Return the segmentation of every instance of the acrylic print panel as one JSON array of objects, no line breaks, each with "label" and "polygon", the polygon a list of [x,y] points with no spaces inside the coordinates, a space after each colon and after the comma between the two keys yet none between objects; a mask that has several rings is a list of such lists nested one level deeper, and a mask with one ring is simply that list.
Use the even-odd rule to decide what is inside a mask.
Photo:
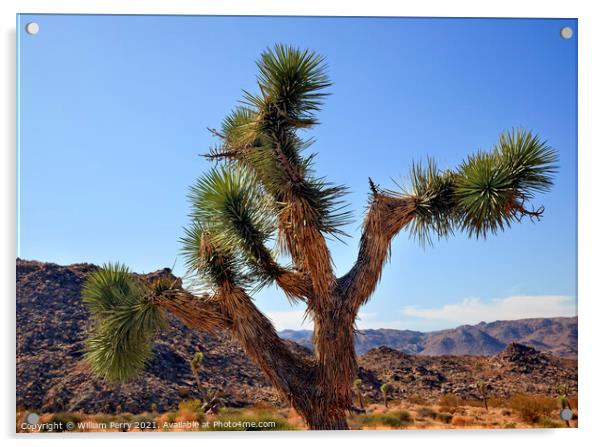
[{"label": "acrylic print panel", "polygon": [[576,89],[577,21],[569,19],[510,19],[22,15],[18,19],[18,100],[17,431],[159,431],[452,428],[577,427],[576,205]]}]

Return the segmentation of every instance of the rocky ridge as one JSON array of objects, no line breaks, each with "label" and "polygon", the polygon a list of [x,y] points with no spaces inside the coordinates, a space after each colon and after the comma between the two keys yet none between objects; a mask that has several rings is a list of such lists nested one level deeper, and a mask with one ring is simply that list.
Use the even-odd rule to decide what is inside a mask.
[{"label": "rocky ridge", "polygon": [[[171,325],[157,339],[152,360],[141,375],[126,383],[108,383],[93,376],[83,358],[86,337],[90,328],[89,315],[81,300],[81,288],[86,277],[98,267],[90,264],[59,265],[17,259],[17,407],[45,412],[74,411],[114,413],[120,411],[139,413],[155,407],[161,412],[176,406],[183,399],[199,397],[188,362],[197,350],[204,351],[204,366],[201,376],[202,386],[221,390],[227,405],[237,407],[266,402],[276,405],[283,405],[261,372],[248,360],[238,344],[226,335],[211,336],[192,331],[171,317]],[[553,394],[557,383],[567,384],[573,394],[577,387],[577,360],[560,358],[520,344],[510,343],[503,351],[493,356],[442,356],[410,355],[385,346],[372,349],[359,358],[358,376],[362,378],[364,394],[375,399],[380,397],[380,385],[387,381],[392,387],[392,397],[404,398],[416,395],[428,400],[436,399],[443,394],[452,393],[464,398],[475,398],[474,381],[480,378],[489,381],[493,393],[503,396],[519,392]]]}]

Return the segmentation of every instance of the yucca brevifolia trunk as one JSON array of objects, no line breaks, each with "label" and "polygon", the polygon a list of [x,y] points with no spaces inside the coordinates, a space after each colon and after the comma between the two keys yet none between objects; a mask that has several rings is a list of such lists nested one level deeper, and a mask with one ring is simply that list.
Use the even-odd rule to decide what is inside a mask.
[{"label": "yucca brevifolia trunk", "polygon": [[[368,180],[370,194],[356,261],[350,271],[337,278],[325,236],[344,237],[343,227],[349,222],[349,213],[341,211],[340,201],[346,190],[314,176],[311,167],[313,157],[302,154],[311,141],[303,141],[296,132],[316,125],[315,115],[325,95],[322,90],[330,85],[321,56],[281,45],[263,53],[258,63],[259,95],[245,94],[245,105],[234,110],[224,121],[221,130],[211,130],[221,141],[207,157],[224,165],[203,175],[191,189],[192,221],[182,241],[189,272],[197,278],[208,292],[196,297],[176,282],[157,281],[150,286],[137,282],[123,265],[107,265],[87,281],[83,296],[96,320],[95,332],[89,340],[86,357],[96,373],[110,379],[125,379],[144,367],[156,329],[164,323],[163,312],[172,313],[193,329],[214,333],[230,333],[284,399],[296,409],[311,429],[347,429],[346,414],[352,407],[353,381],[358,369],[354,345],[354,324],[360,307],[367,302],[377,286],[394,237],[405,228],[423,243],[463,230],[470,236],[481,237],[505,228],[525,216],[539,219],[543,210],[529,211],[523,206],[536,193],[550,188],[556,154],[531,133],[522,130],[504,133],[491,152],[480,152],[465,159],[456,170],[439,170],[433,162],[412,166],[409,189],[397,192],[385,190]],[[255,307],[249,293],[271,283],[277,285],[291,301],[304,304],[314,324],[314,352],[310,357],[279,338],[271,322]],[[279,264],[278,253],[290,254],[290,266]],[[268,248],[269,240],[277,240],[278,251]]]}]

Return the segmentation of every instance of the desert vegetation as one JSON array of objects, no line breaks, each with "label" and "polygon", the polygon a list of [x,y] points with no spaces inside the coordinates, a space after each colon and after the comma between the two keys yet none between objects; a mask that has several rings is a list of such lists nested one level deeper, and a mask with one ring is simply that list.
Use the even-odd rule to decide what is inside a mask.
[{"label": "desert vegetation", "polygon": [[[448,396],[437,401],[416,403],[411,400],[390,400],[387,407],[377,400],[366,402],[366,412],[352,412],[347,415],[348,426],[352,429],[463,429],[486,428],[508,429],[517,428],[561,428],[578,426],[576,413],[571,421],[562,421],[559,416],[560,404],[550,396],[522,394],[505,398],[491,398],[488,411],[480,400],[453,399]],[[184,400],[173,410],[163,413],[151,412],[135,415],[129,413],[88,415],[83,413],[67,413],[43,414],[39,423],[53,423],[62,422],[62,429],[52,431],[241,431],[266,430],[301,430],[307,428],[304,419],[291,407],[260,404],[244,408],[222,408],[209,415],[202,409],[203,403],[199,400]],[[17,431],[32,431],[21,426],[28,412],[20,410],[17,414]],[[74,423],[73,428],[65,428],[68,422]]]},{"label": "desert vegetation", "polygon": [[[297,425],[315,429],[345,429],[365,426],[399,428],[421,425],[466,427],[486,424],[489,419],[458,406],[446,405],[445,416],[417,418],[416,409],[390,399],[387,389],[382,390],[383,406],[348,419],[358,367],[354,346],[354,325],[359,309],[368,301],[377,286],[394,237],[404,230],[424,245],[462,231],[471,237],[484,238],[525,219],[541,219],[544,208],[530,209],[528,202],[551,187],[557,154],[534,133],[521,129],[502,132],[494,148],[467,156],[456,169],[439,169],[434,159],[411,166],[408,187],[395,191],[380,186],[367,177],[369,196],[356,262],[349,271],[337,277],[326,238],[345,238],[344,227],[351,219],[343,203],[346,187],[332,184],[312,171],[314,155],[306,153],[312,142],[300,134],[317,125],[317,114],[331,85],[323,58],[310,51],[279,45],[262,53],[258,61],[257,93],[245,92],[242,104],[224,119],[221,128],[211,130],[219,142],[206,156],[220,165],[203,174],[190,190],[191,221],[181,242],[192,280],[188,285],[166,278],[147,283],[134,277],[124,265],[112,264],[90,275],[82,294],[94,319],[95,329],[87,342],[86,358],[95,374],[108,380],[126,380],[143,369],[151,354],[153,341],[166,322],[165,313],[172,314],[196,331],[229,332],[297,416]],[[279,337],[270,321],[254,304],[251,295],[268,284],[276,284],[289,300],[304,304],[314,324],[314,350],[312,355],[293,349]],[[182,408],[188,417],[198,417],[196,409]],[[224,417],[221,411],[211,418]]]}]

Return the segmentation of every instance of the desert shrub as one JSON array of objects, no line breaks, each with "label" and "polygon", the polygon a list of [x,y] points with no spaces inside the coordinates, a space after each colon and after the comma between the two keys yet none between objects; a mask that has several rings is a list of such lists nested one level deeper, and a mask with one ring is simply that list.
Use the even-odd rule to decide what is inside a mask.
[{"label": "desert shrub", "polygon": [[[212,431],[271,431],[296,430],[296,428],[285,419],[276,414],[272,411],[255,409],[243,411],[243,410],[224,409],[214,421],[217,424],[210,423],[208,429]],[[247,426],[242,426],[243,423],[247,423]],[[270,423],[270,426],[266,426],[265,423]],[[220,426],[219,422],[225,424]],[[263,424],[263,428],[258,426]],[[230,426],[226,425],[230,422]],[[252,426],[254,423],[255,427]]]},{"label": "desert shrub", "polygon": [[400,410],[396,411],[392,411],[384,413],[374,414],[366,414],[359,416],[358,420],[359,426],[373,427],[386,426],[393,428],[402,428],[412,423],[413,419],[410,413],[406,410]]},{"label": "desert shrub", "polygon": [[226,417],[238,418],[242,416],[243,412],[243,410],[238,408],[222,408],[220,411],[220,415],[223,417],[228,418]]},{"label": "desert shrub", "polygon": [[451,425],[456,426],[463,427],[468,425],[473,421],[469,418],[464,416],[454,415],[451,420]]},{"label": "desert shrub", "polygon": [[413,422],[413,419],[410,413],[406,410],[400,410],[398,411],[394,411],[383,414],[383,421],[384,425],[389,426],[395,428],[401,427],[409,424]]},{"label": "desert shrub", "polygon": [[419,417],[426,418],[434,419],[436,418],[438,414],[436,411],[429,407],[422,407],[417,410],[417,414]]},{"label": "desert shrub", "polygon": [[504,428],[511,429],[517,428],[515,427],[517,426],[516,422],[507,422],[504,426]]},{"label": "desert shrub", "polygon": [[99,423],[103,423],[108,424],[114,420],[115,416],[103,413],[99,413],[92,416],[91,415],[91,420],[94,422]]},{"label": "desert shrub", "polygon": [[253,404],[252,408],[251,406],[252,411],[277,411],[277,408],[273,405],[267,402],[260,401]]},{"label": "desert shrub", "polygon": [[153,426],[154,421],[155,423],[155,418],[147,414],[141,414],[133,417],[131,422],[136,423],[138,424],[138,428],[142,430],[151,429]]},{"label": "desert shrub", "polygon": [[406,400],[410,403],[412,404],[419,405],[423,405],[427,404],[427,403],[426,399],[423,398],[418,395],[414,394],[409,394],[411,395],[408,395]]},{"label": "desert shrub", "polygon": [[198,399],[190,399],[192,400],[181,401],[178,406],[178,410],[176,418],[176,421],[187,422],[193,422],[195,421],[201,423],[205,420],[205,416],[204,412],[202,408],[203,403]]},{"label": "desert shrub", "polygon": [[548,419],[543,419],[538,425],[542,428],[562,428],[565,426],[561,422]]},{"label": "desert shrub", "polygon": [[441,407],[454,408],[458,407],[461,403],[460,399],[456,395],[452,394],[445,394],[440,397],[438,403]]},{"label": "desert shrub", "polygon": [[519,394],[511,397],[508,402],[511,409],[515,410],[523,421],[531,423],[535,423],[548,416],[557,409],[557,404],[555,400],[549,397],[540,395],[531,395]]},{"label": "desert shrub", "polygon": [[49,418],[48,423],[53,424],[57,424],[57,427],[55,427],[51,430],[58,432],[69,431],[66,424],[71,423],[77,425],[77,423],[82,421],[83,419],[81,415],[77,413],[59,412],[61,413],[55,413]]},{"label": "desert shrub", "polygon": [[453,416],[453,415],[449,413],[443,412],[444,413],[440,413],[437,415],[437,419],[447,424],[451,423]]},{"label": "desert shrub", "polygon": [[169,411],[171,412],[167,413],[167,420],[169,423],[173,423],[176,421],[177,415],[177,411]]}]

